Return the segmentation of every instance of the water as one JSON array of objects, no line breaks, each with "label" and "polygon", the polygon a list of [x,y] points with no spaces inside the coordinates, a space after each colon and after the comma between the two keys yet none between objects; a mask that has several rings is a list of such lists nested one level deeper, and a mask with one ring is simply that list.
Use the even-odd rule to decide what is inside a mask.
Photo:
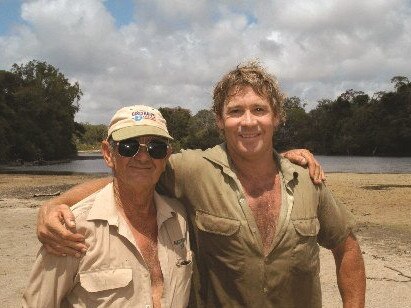
[{"label": "water", "polygon": [[[411,173],[411,157],[366,157],[344,156],[322,156],[318,155],[316,157],[323,167],[326,172],[342,172],[365,173]],[[104,161],[100,155],[92,154],[81,154],[79,160],[72,160],[71,162],[44,166],[28,166],[8,167],[0,168],[6,171],[20,172],[47,173],[109,173],[112,171],[106,166]]]},{"label": "water", "polygon": [[326,172],[342,172],[365,173],[411,173],[411,157],[368,157],[346,156],[325,156],[317,155],[316,158],[321,164],[323,168]]},{"label": "water", "polygon": [[0,172],[2,170],[6,172],[9,171],[21,173],[27,172],[32,173],[50,173],[54,174],[65,173],[111,173],[111,169],[107,167],[105,162],[102,157],[101,154],[97,153],[90,154],[88,153],[79,153],[79,159],[73,160],[69,162],[49,165],[35,166],[26,166],[6,167],[0,168]]}]

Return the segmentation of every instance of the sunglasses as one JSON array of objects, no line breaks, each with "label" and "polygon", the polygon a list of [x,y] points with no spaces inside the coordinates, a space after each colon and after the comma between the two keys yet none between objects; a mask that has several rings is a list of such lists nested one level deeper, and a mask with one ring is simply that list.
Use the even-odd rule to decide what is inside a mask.
[{"label": "sunglasses", "polygon": [[120,155],[124,157],[134,157],[139,151],[142,146],[146,147],[147,152],[151,158],[156,159],[162,159],[167,156],[168,144],[161,140],[155,139],[151,140],[146,144],[142,144],[136,139],[128,139],[117,142],[117,150]]}]

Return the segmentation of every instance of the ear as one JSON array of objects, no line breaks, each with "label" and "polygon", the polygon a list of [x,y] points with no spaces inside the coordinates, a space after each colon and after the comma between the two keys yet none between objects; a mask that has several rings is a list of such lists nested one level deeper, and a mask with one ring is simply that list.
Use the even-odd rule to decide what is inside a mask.
[{"label": "ear", "polygon": [[281,120],[280,122],[280,117],[273,112],[272,121],[273,119],[273,124],[275,131],[277,131],[279,126],[280,126]]},{"label": "ear", "polygon": [[108,167],[112,169],[114,168],[114,163],[113,154],[110,149],[110,145],[109,145],[108,141],[104,140],[101,145],[101,149],[103,156],[104,159]]},{"label": "ear", "polygon": [[224,122],[223,118],[219,115],[217,116],[216,117],[216,122],[219,129],[222,130],[224,129]]}]

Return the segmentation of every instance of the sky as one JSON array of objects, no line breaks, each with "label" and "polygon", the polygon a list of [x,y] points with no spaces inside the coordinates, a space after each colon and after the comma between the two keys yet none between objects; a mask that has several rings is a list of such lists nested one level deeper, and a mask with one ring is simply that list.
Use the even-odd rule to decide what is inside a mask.
[{"label": "sky", "polygon": [[72,83],[78,81],[83,94],[75,121],[106,125],[116,110],[123,106],[141,104],[157,107],[183,107],[191,110],[193,115],[200,110],[211,108],[213,87],[222,75],[245,61],[257,59],[278,78],[281,87],[288,97],[299,96],[306,105],[307,111],[315,107],[320,99],[333,99],[350,88],[371,95],[375,92],[392,90],[391,77],[404,76],[411,78],[411,0],[263,0],[256,1],[236,0],[199,0],[195,1],[167,0],[0,0],[0,70],[11,70],[13,63],[24,64],[32,60],[44,61],[59,69]]}]

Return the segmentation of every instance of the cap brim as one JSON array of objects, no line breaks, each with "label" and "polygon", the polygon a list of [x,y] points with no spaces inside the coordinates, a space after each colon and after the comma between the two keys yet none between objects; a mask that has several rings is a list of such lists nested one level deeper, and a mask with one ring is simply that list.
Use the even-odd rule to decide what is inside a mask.
[{"label": "cap brim", "polygon": [[151,135],[163,137],[172,140],[174,139],[165,131],[164,130],[157,127],[151,126],[137,125],[139,126],[132,126],[121,128],[113,132],[112,132],[111,136],[114,141],[119,141],[131,138],[148,135]]}]

